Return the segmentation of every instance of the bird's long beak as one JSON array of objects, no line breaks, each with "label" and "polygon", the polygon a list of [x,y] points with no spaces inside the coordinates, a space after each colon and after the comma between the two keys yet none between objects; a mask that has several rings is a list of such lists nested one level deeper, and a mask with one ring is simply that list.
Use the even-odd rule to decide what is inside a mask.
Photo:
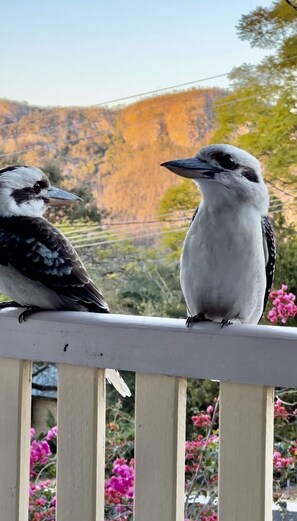
[{"label": "bird's long beak", "polygon": [[161,164],[161,165],[176,174],[183,177],[193,179],[213,179],[215,173],[221,171],[220,167],[211,166],[206,162],[196,158],[197,157],[189,158],[168,161]]},{"label": "bird's long beak", "polygon": [[47,192],[46,197],[48,200],[48,204],[52,206],[60,206],[69,205],[73,203],[75,201],[82,201],[82,199],[76,195],[58,188],[51,186]]}]

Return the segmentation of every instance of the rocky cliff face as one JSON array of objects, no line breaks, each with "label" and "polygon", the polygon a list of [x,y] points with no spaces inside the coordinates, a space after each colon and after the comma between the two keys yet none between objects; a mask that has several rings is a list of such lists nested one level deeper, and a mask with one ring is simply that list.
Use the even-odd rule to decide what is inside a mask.
[{"label": "rocky cliff face", "polygon": [[44,169],[58,167],[63,174],[65,186],[70,188],[82,184],[87,184],[93,191],[100,208],[107,210],[109,214],[117,218],[140,219],[155,215],[164,192],[171,186],[178,183],[179,179],[158,167],[160,162],[173,158],[191,155],[209,140],[214,125],[213,102],[223,94],[218,89],[203,89],[165,95],[140,101],[123,108],[107,109],[98,107],[82,108],[48,108],[36,107],[0,99],[0,164],[33,164]]}]

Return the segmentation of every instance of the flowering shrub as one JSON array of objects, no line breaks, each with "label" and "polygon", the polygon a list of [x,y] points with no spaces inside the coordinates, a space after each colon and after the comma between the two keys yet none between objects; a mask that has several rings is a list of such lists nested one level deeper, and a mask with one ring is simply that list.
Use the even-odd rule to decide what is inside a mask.
[{"label": "flowering shrub", "polygon": [[[55,515],[56,499],[55,492],[55,484],[49,477],[55,476],[56,458],[53,449],[55,445],[55,441],[57,436],[57,427],[53,427],[42,440],[38,440],[34,439],[35,430],[31,428],[30,465],[29,507],[29,521],[55,521]],[[41,479],[42,476],[46,476],[47,479]],[[50,445],[52,443],[52,449]]]},{"label": "flowering shrub", "polygon": [[216,428],[218,425],[218,410],[219,402],[216,398],[213,405],[207,407],[206,411],[199,411],[196,415],[192,416],[191,420],[196,429],[192,437],[194,439],[186,441],[185,454],[185,491],[186,495],[185,510],[188,520],[191,521],[198,519],[202,521],[217,521],[217,496],[219,436]]},{"label": "flowering shrub", "polygon": [[118,458],[114,461],[111,478],[105,481],[105,508],[107,515],[111,513],[113,519],[113,513],[115,512],[119,515],[115,518],[121,521],[125,521],[132,520],[134,489],[134,459],[130,460],[128,465],[126,458]]},{"label": "flowering shrub", "polygon": [[287,289],[288,289],[286,285],[282,285],[281,289],[275,291],[271,291],[269,295],[269,299],[272,303],[273,307],[272,308],[267,315],[268,320],[273,324],[285,324],[290,317],[295,317],[297,314],[297,307],[295,304],[295,295],[292,293],[287,294]]},{"label": "flowering shrub", "polygon": [[[215,400],[213,405],[209,406],[205,411],[198,411],[191,419],[196,429],[191,440],[186,441],[185,451],[186,501],[185,507],[186,515],[185,521],[218,521],[217,506],[218,452],[219,441],[218,426],[218,413],[219,401]],[[54,474],[56,465],[55,446],[57,435],[57,428],[53,427],[42,440],[34,439],[34,429],[31,430],[30,475],[29,508],[29,521],[54,521],[56,503]],[[290,413],[290,408],[278,397],[275,402],[274,409],[276,432],[276,438],[273,456],[274,476],[274,499],[279,502],[282,497],[282,491],[289,481],[295,483],[297,471],[297,439],[289,440],[282,435],[282,429],[287,429],[292,424],[292,432],[296,432],[297,408]],[[134,489],[134,460],[123,457],[114,459],[111,470],[107,465],[108,477],[105,482],[105,504],[106,520],[132,521]]]}]

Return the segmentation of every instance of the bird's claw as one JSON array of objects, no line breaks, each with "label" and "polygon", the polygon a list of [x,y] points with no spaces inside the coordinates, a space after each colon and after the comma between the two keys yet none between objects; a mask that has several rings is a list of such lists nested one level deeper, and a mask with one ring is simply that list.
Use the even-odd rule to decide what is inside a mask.
[{"label": "bird's claw", "polygon": [[42,310],[39,307],[35,306],[27,306],[25,310],[19,315],[18,320],[18,321],[20,324],[27,321],[28,318],[35,313]]},{"label": "bird's claw", "polygon": [[224,326],[228,326],[232,324],[232,323],[233,322],[228,319],[223,319],[221,322],[221,328],[226,327]]},{"label": "bird's claw", "polygon": [[186,327],[190,327],[196,322],[201,322],[208,321],[212,322],[212,320],[206,318],[204,314],[205,313],[198,313],[198,314],[192,317],[187,317],[186,323]]}]

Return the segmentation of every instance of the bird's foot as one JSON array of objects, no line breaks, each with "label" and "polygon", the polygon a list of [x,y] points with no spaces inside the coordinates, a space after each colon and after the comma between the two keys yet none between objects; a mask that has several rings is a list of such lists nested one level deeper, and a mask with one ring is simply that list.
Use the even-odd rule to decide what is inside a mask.
[{"label": "bird's foot", "polygon": [[188,317],[186,321],[186,327],[191,327],[194,323],[199,322],[209,321],[212,322],[212,320],[206,318],[204,314],[205,313],[198,313],[198,314],[192,317]]},{"label": "bird's foot", "polygon": [[27,306],[25,310],[19,315],[18,320],[18,321],[20,324],[27,321],[28,318],[32,315],[38,312],[42,311],[42,309],[36,306]]},{"label": "bird's foot", "polygon": [[233,322],[228,319],[223,319],[221,322],[221,328],[223,328],[223,327],[231,325]]},{"label": "bird's foot", "polygon": [[4,301],[6,302],[1,302],[0,305],[0,309],[4,309],[8,307],[22,307],[21,305],[14,301]]}]

